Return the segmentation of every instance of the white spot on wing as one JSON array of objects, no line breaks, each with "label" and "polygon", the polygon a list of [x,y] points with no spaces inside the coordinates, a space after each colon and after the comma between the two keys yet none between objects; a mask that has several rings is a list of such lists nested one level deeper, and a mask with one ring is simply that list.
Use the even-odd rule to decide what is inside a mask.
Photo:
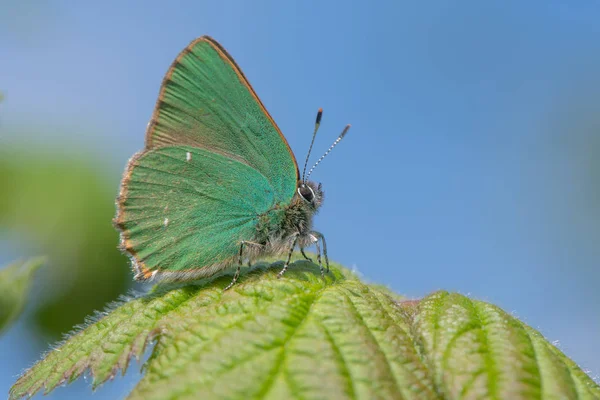
[{"label": "white spot on wing", "polygon": [[191,159],[191,152],[186,152],[186,161],[188,161],[188,163]]},{"label": "white spot on wing", "polygon": [[164,227],[167,227],[169,223],[169,219],[167,218],[165,218],[163,223]]},{"label": "white spot on wing", "polygon": [[151,277],[150,279],[154,279],[158,272],[158,270],[156,270],[152,272]]}]

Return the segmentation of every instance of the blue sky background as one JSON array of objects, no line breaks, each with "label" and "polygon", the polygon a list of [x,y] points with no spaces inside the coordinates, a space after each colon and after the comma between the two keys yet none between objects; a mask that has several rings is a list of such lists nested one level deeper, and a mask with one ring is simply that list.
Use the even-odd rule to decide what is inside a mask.
[{"label": "blue sky background", "polygon": [[[388,284],[395,291],[417,298],[439,289],[455,291],[497,304],[539,330],[596,378],[600,373],[600,268],[600,161],[600,118],[597,107],[600,94],[600,2],[533,1],[305,2],[127,1],[80,2],[28,0],[0,5],[0,90],[6,98],[0,105],[0,146],[27,145],[60,151],[76,151],[100,159],[116,188],[128,157],[143,147],[143,136],[164,74],[177,53],[194,38],[207,33],[215,38],[231,53],[288,139],[298,159],[302,161],[310,141],[316,109],[325,108],[315,153],[324,151],[348,122],[353,125],[347,137],[312,176],[323,183],[327,198],[315,226],[326,235],[331,258],[358,269],[368,281]],[[32,346],[26,324],[19,323],[0,339],[0,393],[6,393],[16,375],[38,358],[41,348]],[[126,379],[118,379],[95,392],[94,399],[124,397],[139,376],[134,365]],[[60,389],[48,398],[90,397],[89,384],[82,380],[67,389]],[[17,256],[5,248],[1,262]]]}]

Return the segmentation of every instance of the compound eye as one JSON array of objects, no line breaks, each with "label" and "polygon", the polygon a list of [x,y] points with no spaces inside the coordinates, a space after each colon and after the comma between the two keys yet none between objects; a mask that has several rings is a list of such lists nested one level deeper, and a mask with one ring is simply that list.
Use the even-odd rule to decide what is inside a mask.
[{"label": "compound eye", "polygon": [[298,188],[298,192],[303,198],[303,199],[310,203],[312,203],[315,197],[313,190],[308,186],[303,184]]}]

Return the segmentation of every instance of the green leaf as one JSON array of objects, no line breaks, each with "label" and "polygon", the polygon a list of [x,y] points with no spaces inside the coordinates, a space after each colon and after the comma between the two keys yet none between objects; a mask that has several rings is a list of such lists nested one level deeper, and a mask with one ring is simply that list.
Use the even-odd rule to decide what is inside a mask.
[{"label": "green leaf", "polygon": [[41,257],[30,259],[26,261],[18,261],[0,270],[0,333],[18,318],[25,305],[29,291],[29,288],[35,272],[44,264],[45,259]]},{"label": "green leaf", "polygon": [[228,274],[213,281],[183,286],[156,286],[152,292],[115,305],[47,355],[20,378],[10,391],[10,400],[32,395],[43,388],[47,393],[59,385],[72,381],[89,369],[96,387],[127,368],[131,358],[141,358],[147,346],[154,346],[141,380],[129,395],[128,399],[204,399],[217,398],[240,399],[444,399],[467,398],[514,399],[525,398],[600,399],[600,388],[570,360],[535,331],[495,306],[456,294],[437,292],[419,301],[404,301],[384,288],[363,283],[349,271],[336,265],[324,281],[315,264],[298,260],[282,279],[275,279],[281,263],[258,265],[228,292],[222,290],[232,277]]}]

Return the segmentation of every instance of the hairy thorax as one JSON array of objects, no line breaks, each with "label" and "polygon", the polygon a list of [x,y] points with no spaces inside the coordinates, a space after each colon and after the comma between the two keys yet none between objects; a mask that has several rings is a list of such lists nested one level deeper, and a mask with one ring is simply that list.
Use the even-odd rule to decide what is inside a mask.
[{"label": "hairy thorax", "polygon": [[307,182],[304,187],[310,187],[310,191],[308,195],[300,190],[301,182],[292,200],[287,206],[281,206],[277,205],[266,213],[261,215],[256,234],[255,242],[263,246],[262,251],[257,252],[263,255],[272,255],[284,253],[290,249],[297,236],[297,243],[301,248],[310,246],[316,240],[311,234],[313,217],[317,212],[323,200],[323,193],[320,186],[312,182]]}]

